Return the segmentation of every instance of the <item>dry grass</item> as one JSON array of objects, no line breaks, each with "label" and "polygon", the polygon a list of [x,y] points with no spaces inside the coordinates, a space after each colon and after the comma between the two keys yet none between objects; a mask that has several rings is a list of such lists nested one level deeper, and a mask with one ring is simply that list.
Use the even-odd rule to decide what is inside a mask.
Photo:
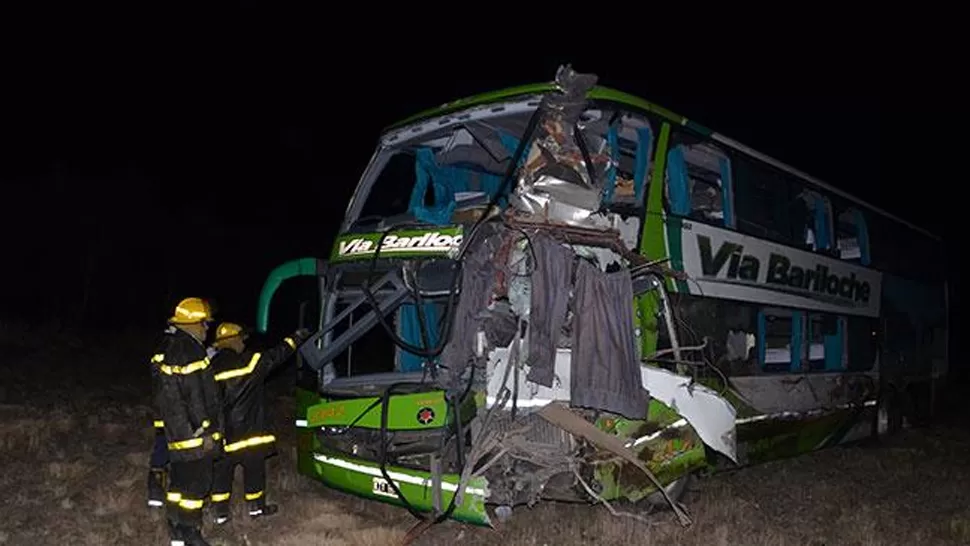
[{"label": "dry grass", "polygon": [[[799,545],[970,544],[970,433],[960,428],[911,429],[881,448],[837,448],[786,461],[777,462],[697,481],[685,498],[696,524],[683,530],[666,514],[655,515],[656,525],[612,518],[603,508],[549,503],[516,510],[510,520],[490,531],[449,522],[427,531],[417,544],[439,545],[468,544],[537,545],[570,544]],[[0,363],[0,373],[6,385],[18,385],[16,400],[0,400],[0,514],[0,545],[43,544],[137,545],[167,543],[163,513],[145,506],[146,465],[152,438],[147,400],[147,373],[138,365],[148,351],[140,340],[127,349],[98,344],[75,346],[69,352],[36,346]],[[207,523],[206,532],[214,545],[383,545],[398,542],[414,522],[406,511],[336,493],[295,473],[292,434],[287,429],[293,418],[291,403],[284,395],[290,379],[284,377],[273,385],[277,395],[272,413],[281,434],[280,456],[270,459],[270,499],[281,504],[281,513],[269,520],[250,522],[237,502],[230,526],[216,529]],[[44,371],[54,369],[65,374],[48,378]]]}]

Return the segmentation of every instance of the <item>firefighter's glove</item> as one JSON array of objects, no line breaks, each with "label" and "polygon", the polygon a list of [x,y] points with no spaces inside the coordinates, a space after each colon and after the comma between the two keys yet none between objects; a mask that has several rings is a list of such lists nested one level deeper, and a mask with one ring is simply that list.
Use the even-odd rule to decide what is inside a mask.
[{"label": "firefighter's glove", "polygon": [[312,333],[311,331],[305,328],[301,328],[292,333],[291,338],[297,347],[301,346],[305,342],[311,337]]},{"label": "firefighter's glove", "polygon": [[206,455],[211,456],[217,455],[222,452],[223,442],[216,440],[212,434],[207,434],[205,431],[207,427],[203,426],[197,429],[194,434],[196,438],[201,437],[203,441],[202,450]]},{"label": "firefighter's glove", "polygon": [[205,434],[203,437],[203,451],[206,455],[213,456],[217,456],[221,453],[222,449],[222,443],[213,438],[212,434]]}]

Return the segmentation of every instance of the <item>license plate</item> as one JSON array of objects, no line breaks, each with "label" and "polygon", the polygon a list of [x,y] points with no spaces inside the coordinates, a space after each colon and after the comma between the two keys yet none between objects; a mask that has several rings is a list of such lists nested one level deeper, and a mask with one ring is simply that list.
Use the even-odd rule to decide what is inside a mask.
[{"label": "license plate", "polygon": [[386,479],[378,477],[374,477],[372,480],[372,490],[374,494],[394,498],[398,498],[398,496],[394,491],[394,490]]}]

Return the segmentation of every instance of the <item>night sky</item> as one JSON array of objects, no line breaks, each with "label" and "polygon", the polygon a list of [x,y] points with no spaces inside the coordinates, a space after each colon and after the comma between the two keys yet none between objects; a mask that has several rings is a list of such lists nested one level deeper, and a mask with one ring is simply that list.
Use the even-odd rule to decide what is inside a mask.
[{"label": "night sky", "polygon": [[646,55],[647,63],[629,55],[582,54],[528,54],[525,49],[505,48],[470,56],[462,65],[459,49],[399,51],[394,58],[382,58],[394,45],[388,42],[356,59],[338,56],[351,45],[322,42],[291,47],[254,33],[244,47],[239,36],[192,50],[173,35],[147,49],[120,40],[89,49],[73,43],[6,69],[0,171],[6,198],[3,317],[43,321],[52,317],[83,327],[161,326],[172,304],[188,294],[214,298],[225,318],[252,323],[259,289],[267,273],[282,261],[303,256],[327,256],[337,223],[383,127],[420,110],[475,93],[552,78],[559,62],[572,62],[577,70],[598,73],[601,83],[648,99],[939,233],[963,232],[954,223],[963,213],[952,192],[963,193],[967,111],[954,100],[963,91],[931,73],[951,60],[938,54],[922,58],[919,76],[901,69],[898,57],[878,58],[871,47],[856,55],[820,52],[807,46],[797,55],[758,58],[711,49],[664,48]]}]

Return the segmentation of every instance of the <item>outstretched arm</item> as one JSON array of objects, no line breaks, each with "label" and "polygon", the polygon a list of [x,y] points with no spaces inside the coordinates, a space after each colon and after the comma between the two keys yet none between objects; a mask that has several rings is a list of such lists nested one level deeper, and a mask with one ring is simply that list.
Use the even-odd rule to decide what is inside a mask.
[{"label": "outstretched arm", "polygon": [[302,329],[285,338],[279,345],[263,352],[256,352],[246,357],[240,359],[238,367],[221,371],[216,374],[216,380],[219,381],[246,376],[248,381],[262,381],[272,371],[286,360],[309,336],[309,331]]},{"label": "outstretched arm", "polygon": [[309,337],[310,333],[306,329],[301,329],[286,337],[285,336],[284,340],[272,348],[262,353],[256,364],[255,380],[262,381],[274,370],[287,360],[304,341]]}]

